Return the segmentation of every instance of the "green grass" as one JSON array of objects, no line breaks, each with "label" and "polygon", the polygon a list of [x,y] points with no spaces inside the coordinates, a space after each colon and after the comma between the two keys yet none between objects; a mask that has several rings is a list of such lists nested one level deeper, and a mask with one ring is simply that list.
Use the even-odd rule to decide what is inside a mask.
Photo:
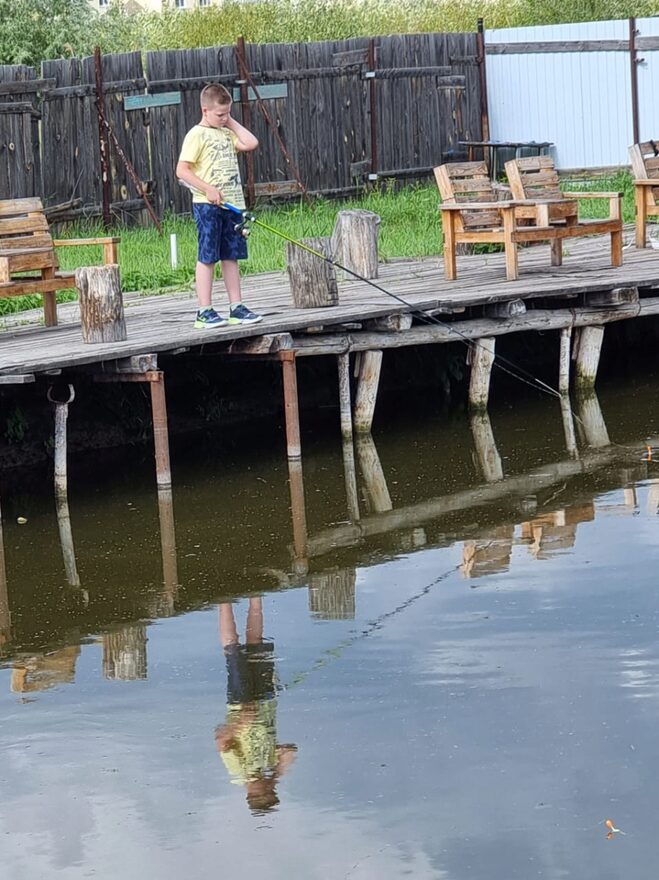
[{"label": "green grass", "polygon": [[[392,187],[364,193],[362,197],[340,202],[317,198],[311,207],[301,201],[278,206],[263,205],[256,212],[259,219],[295,239],[331,235],[338,210],[357,207],[377,213],[381,218],[379,248],[381,258],[435,256],[441,254],[443,240],[438,210],[438,193],[434,184],[421,184],[396,190]],[[154,228],[118,230],[121,240],[119,249],[123,291],[137,291],[152,295],[176,288],[189,289],[193,281],[196,258],[196,229],[190,218],[168,217],[163,222],[165,234],[162,238]],[[241,265],[245,275],[286,269],[286,243],[278,236],[255,226],[249,241],[249,259]],[[612,177],[589,182],[565,181],[564,188],[569,190],[620,191],[624,193],[623,214],[625,222],[632,222],[634,217],[633,188],[630,175],[625,171]],[[62,268],[71,270],[80,266],[98,264],[101,250],[96,246],[62,248],[59,252]],[[41,296],[0,299],[0,315],[41,306]],[[580,203],[581,217],[602,217],[608,215],[608,201],[588,201]],[[62,237],[86,237],[104,234],[100,226],[86,225],[69,229]],[[178,244],[178,269],[172,270],[170,263],[170,233],[176,233]],[[59,294],[59,302],[75,299],[75,292]]]}]

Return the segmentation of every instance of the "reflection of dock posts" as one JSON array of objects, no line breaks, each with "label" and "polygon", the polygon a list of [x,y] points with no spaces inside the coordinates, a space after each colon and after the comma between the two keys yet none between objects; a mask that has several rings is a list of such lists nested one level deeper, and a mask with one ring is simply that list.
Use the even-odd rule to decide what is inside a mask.
[{"label": "reflection of dock posts", "polygon": [[349,353],[337,354],[337,360],[339,383],[339,391],[340,411],[344,472],[349,516],[353,521],[358,520],[360,516],[358,498],[352,423],[350,380]]},{"label": "reflection of dock posts", "polygon": [[372,426],[380,378],[383,355],[382,350],[363,351],[361,357],[354,415],[354,426],[357,433],[370,433]]},{"label": "reflection of dock posts", "polygon": [[311,575],[309,581],[309,610],[313,617],[322,620],[353,620],[355,616],[355,588],[356,576],[354,568],[347,568]]},{"label": "reflection of dock posts", "polygon": [[501,459],[496,444],[488,413],[472,413],[470,420],[470,425],[479,462],[484,479],[488,482],[493,482],[503,479],[503,473]]},{"label": "reflection of dock posts", "polygon": [[569,395],[561,395],[560,399],[561,415],[563,424],[566,446],[569,457],[576,460],[579,456],[573,415],[571,401]]},{"label": "reflection of dock posts", "polygon": [[157,484],[159,488],[168,488],[172,485],[169,449],[168,430],[164,372],[157,369],[157,356],[153,354],[144,354],[117,360],[112,366],[115,372],[95,374],[94,378],[96,382],[110,383],[125,382],[150,383],[152,417]]},{"label": "reflection of dock posts", "polygon": [[577,412],[586,443],[593,448],[599,448],[611,445],[607,429],[597,395],[592,391],[587,394],[578,394],[576,400]]},{"label": "reflection of dock posts", "polygon": [[358,435],[356,442],[357,455],[370,506],[370,512],[383,512],[391,510],[393,506],[380,460],[373,438],[370,434]]},{"label": "reflection of dock posts", "polygon": [[287,449],[293,532],[293,540],[296,574],[304,574],[308,571],[307,550],[307,531],[303,474],[301,458],[301,447],[298,394],[295,352],[288,350],[279,352],[282,370]]},{"label": "reflection of dock posts", "polygon": [[488,405],[491,373],[495,355],[495,337],[486,337],[475,340],[470,349],[471,372],[468,397],[470,410],[474,412],[482,412],[486,410]]},{"label": "reflection of dock posts", "polygon": [[67,470],[67,430],[68,408],[75,398],[75,392],[73,386],[68,384],[68,400],[60,401],[54,398],[52,392],[52,386],[48,388],[47,395],[49,401],[53,404],[55,409],[54,428],[54,487],[58,527],[67,582],[72,586],[77,587],[81,585],[76,563],[68,501]]},{"label": "reflection of dock posts", "polygon": [[592,390],[595,384],[604,334],[604,326],[588,326],[581,328],[579,336],[576,355],[575,376],[576,386],[582,393]]},{"label": "reflection of dock posts", "polygon": [[11,636],[11,618],[8,594],[3,534],[2,516],[0,510],[0,651],[4,644],[10,640]]},{"label": "reflection of dock posts", "polygon": [[165,613],[169,614],[173,613],[178,589],[178,578],[175,527],[172,489],[158,489],[158,502],[164,588],[162,598],[161,614]]},{"label": "reflection of dock posts", "polygon": [[146,625],[142,624],[128,624],[119,629],[103,634],[103,677],[109,680],[131,681],[147,679]]}]

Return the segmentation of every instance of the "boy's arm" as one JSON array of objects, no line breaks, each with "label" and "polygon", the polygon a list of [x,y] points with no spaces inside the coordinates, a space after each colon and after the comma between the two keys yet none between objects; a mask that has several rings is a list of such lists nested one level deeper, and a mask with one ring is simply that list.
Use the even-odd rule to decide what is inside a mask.
[{"label": "boy's arm", "polygon": [[248,129],[243,126],[236,120],[230,116],[227,122],[226,127],[233,131],[238,138],[235,149],[239,152],[246,152],[255,150],[259,144],[258,140]]},{"label": "boy's arm", "polygon": [[223,195],[221,191],[205,182],[201,178],[196,175],[192,169],[192,163],[179,160],[176,167],[176,177],[204,194],[210,203],[218,205],[223,201]]}]

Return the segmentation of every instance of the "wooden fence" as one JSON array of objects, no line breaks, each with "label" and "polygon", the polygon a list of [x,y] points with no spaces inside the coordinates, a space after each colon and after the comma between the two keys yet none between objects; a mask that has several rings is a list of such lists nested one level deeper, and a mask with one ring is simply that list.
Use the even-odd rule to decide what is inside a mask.
[{"label": "wooden fence", "polygon": [[[475,34],[435,34],[355,39],[335,42],[236,46],[102,56],[100,69],[106,116],[120,146],[141,181],[147,182],[158,214],[190,211],[190,195],[178,185],[173,171],[185,132],[199,120],[199,92],[205,83],[221,82],[234,92],[235,115],[258,135],[261,147],[249,157],[242,157],[244,181],[251,196],[299,194],[296,173],[309,191],[330,194],[347,193],[378,177],[422,177],[443,160],[460,155],[459,141],[481,138],[481,59]],[[97,73],[93,57],[43,62],[40,79],[30,67],[0,67],[0,193],[2,197],[42,196],[48,206],[80,198],[88,213],[99,213],[103,196],[97,104]],[[116,148],[110,144],[109,195],[115,211],[140,207],[137,190]],[[239,52],[262,103],[240,77]],[[265,108],[279,137],[265,120]]]}]

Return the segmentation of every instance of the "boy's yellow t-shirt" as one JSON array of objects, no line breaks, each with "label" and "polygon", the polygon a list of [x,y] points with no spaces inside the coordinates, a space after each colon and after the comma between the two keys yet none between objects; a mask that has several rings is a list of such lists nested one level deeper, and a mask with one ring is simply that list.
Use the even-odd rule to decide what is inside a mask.
[{"label": "boy's yellow t-shirt", "polygon": [[[277,764],[276,720],[276,699],[260,701],[256,704],[256,717],[247,725],[240,728],[230,749],[220,754],[233,783],[244,785],[249,781],[263,777],[274,771]],[[241,706],[236,704],[227,706],[227,723],[240,720]]]},{"label": "boy's yellow t-shirt", "polygon": [[[241,209],[245,209],[245,204],[236,149],[238,138],[234,132],[227,128],[215,128],[198,124],[186,134],[178,160],[191,164],[195,174],[207,183],[221,191],[226,201]],[[209,204],[205,194],[197,190],[193,190],[193,202]]]}]

